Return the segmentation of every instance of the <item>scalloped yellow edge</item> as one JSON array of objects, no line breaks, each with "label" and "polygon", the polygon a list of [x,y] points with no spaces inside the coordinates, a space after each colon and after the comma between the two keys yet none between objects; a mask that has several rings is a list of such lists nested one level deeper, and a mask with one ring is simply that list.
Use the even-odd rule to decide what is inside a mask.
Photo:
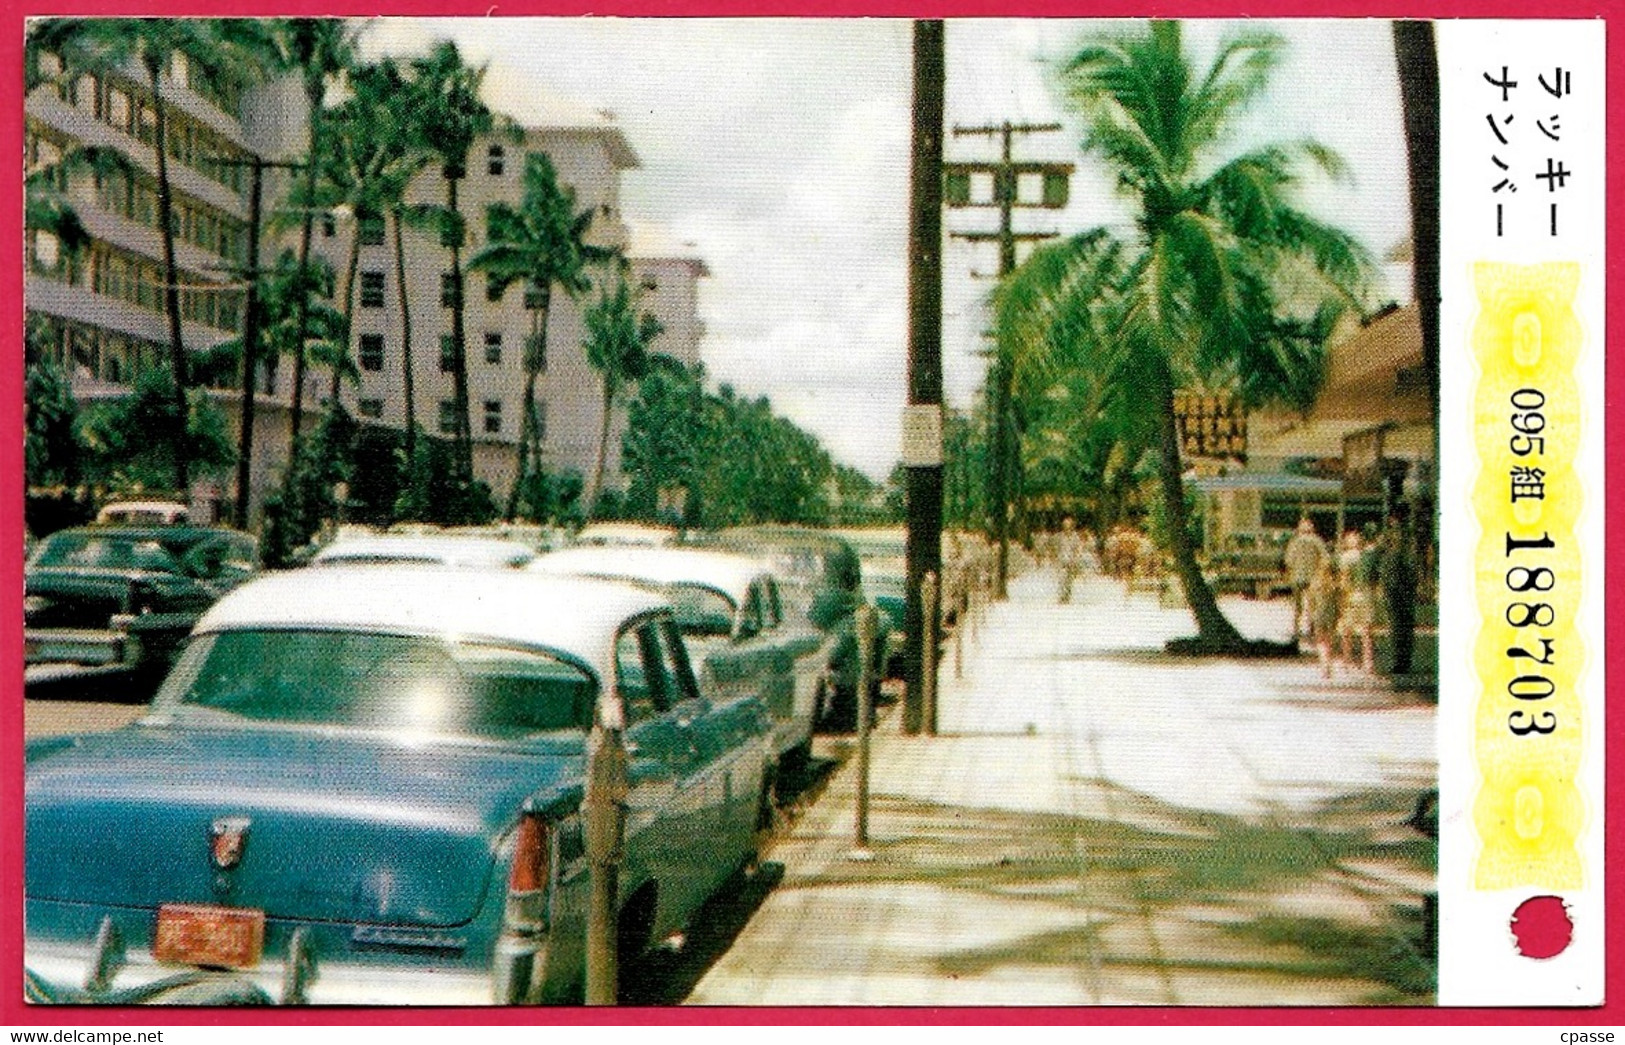
[{"label": "scalloped yellow edge", "polygon": [[[1473,751],[1480,784],[1471,812],[1480,844],[1473,871],[1473,887],[1484,891],[1514,888],[1575,889],[1584,885],[1585,867],[1577,842],[1585,817],[1585,798],[1577,782],[1586,725],[1578,685],[1587,654],[1577,623],[1582,582],[1582,553],[1575,530],[1583,499],[1582,477],[1575,470],[1582,420],[1574,369],[1584,335],[1574,304],[1581,273],[1578,262],[1525,265],[1482,262],[1472,268],[1479,311],[1469,337],[1479,373],[1473,401],[1473,432],[1480,465],[1470,496],[1480,535],[1474,558],[1474,587],[1479,626],[1471,657],[1478,682]],[[1519,389],[1538,389],[1544,396],[1543,453],[1513,454],[1512,397]],[[1511,477],[1514,466],[1534,466],[1544,470],[1545,498],[1511,499]],[[1551,569],[1549,592],[1510,592],[1508,571],[1516,567]],[[1538,674],[1556,687],[1551,696],[1536,700],[1515,699],[1508,688],[1519,676]],[[1518,601],[1550,605],[1552,625],[1516,627],[1508,620],[1527,611],[1508,608]],[[1549,533],[1555,548],[1507,553],[1506,537],[1537,538]],[[1550,666],[1508,655],[1513,646],[1541,652],[1541,638],[1553,641]],[[1555,724],[1552,732],[1515,735],[1510,725]],[[1516,687],[1525,693],[1544,691],[1545,683],[1525,682]],[[1511,580],[1526,584],[1530,577],[1520,573]]]}]

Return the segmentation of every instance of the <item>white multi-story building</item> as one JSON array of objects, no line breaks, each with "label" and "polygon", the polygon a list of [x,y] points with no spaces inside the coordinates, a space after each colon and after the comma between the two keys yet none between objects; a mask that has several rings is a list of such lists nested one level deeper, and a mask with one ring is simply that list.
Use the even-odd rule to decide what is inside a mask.
[{"label": "white multi-story building", "polygon": [[[589,238],[594,244],[624,250],[629,237],[619,207],[620,173],[637,166],[637,159],[618,127],[606,119],[596,125],[542,126],[525,129],[520,140],[496,134],[476,141],[457,191],[467,231],[463,247],[464,337],[476,474],[500,494],[511,486],[522,419],[523,351],[534,322],[525,285],[515,283],[497,297],[485,275],[468,267],[487,241],[487,209],[496,202],[521,203],[525,155],[546,152],[563,184],[574,191],[577,210],[593,211]],[[353,240],[360,237],[350,349],[362,376],[349,405],[359,417],[394,426],[405,425],[405,347],[393,235],[382,219],[342,214],[324,223],[318,246],[337,272],[344,273]],[[434,230],[407,227],[403,234],[406,300],[410,315],[414,411],[417,423],[430,433],[450,436],[455,426],[454,368],[451,254]],[[536,392],[548,467],[589,471],[598,442],[600,384],[584,356],[582,314],[590,294],[576,301],[555,287],[546,321],[547,354]],[[443,204],[447,194],[439,165],[430,165],[408,187],[408,203]]]},{"label": "white multi-story building", "polygon": [[[138,69],[60,78],[60,62],[45,54],[41,68],[54,79],[32,91],[25,101],[25,164],[28,171],[50,170],[90,236],[90,246],[71,257],[47,230],[25,231],[25,300],[30,351],[62,364],[79,399],[88,400],[123,395],[138,368],[169,365],[170,341],[164,307],[165,274],[157,204],[156,105],[145,75]],[[249,169],[246,164],[259,150],[239,118],[245,96],[231,84],[207,81],[178,61],[161,79],[185,347],[196,353],[240,333],[244,295],[238,272],[247,257]],[[89,147],[122,157],[122,164],[63,165],[63,158]]]},{"label": "white multi-story building", "polygon": [[[132,161],[130,174],[75,174],[63,184],[95,243],[71,260],[45,232],[28,232],[26,302],[34,350],[65,363],[78,396],[85,399],[123,394],[138,366],[167,365],[169,343],[163,307],[162,250],[157,231],[152,99],[139,74],[85,75],[66,85],[40,87],[26,100],[27,161],[32,170],[79,144],[109,147]],[[486,209],[494,202],[520,203],[525,154],[544,151],[581,209],[592,209],[591,241],[627,251],[630,238],[620,210],[621,175],[639,161],[612,117],[591,113],[538,121],[518,138],[492,135],[475,143],[457,193],[468,231],[464,247],[464,335],[476,472],[502,499],[513,481],[524,383],[523,350],[533,322],[522,284],[493,298],[484,275],[467,268],[486,240]],[[304,149],[303,103],[292,78],[246,92],[195,80],[182,65],[161,86],[167,118],[186,347],[195,353],[241,334],[243,293],[239,274],[247,256],[249,160],[296,158]],[[360,370],[359,385],[344,385],[345,404],[364,421],[399,427],[406,422],[404,341],[393,234],[377,217],[328,213],[316,222],[314,246],[343,280],[353,242],[358,246],[350,351]],[[583,313],[594,292],[576,301],[555,288],[547,326],[547,360],[536,390],[545,466],[589,474],[595,465],[602,414],[602,381],[585,359]],[[450,434],[454,424],[450,255],[434,231],[408,227],[403,237],[416,422],[431,434]],[[654,349],[696,362],[703,328],[697,317],[697,280],[707,272],[697,259],[662,255],[632,260],[643,308],[655,314],[665,328]],[[253,516],[287,463],[292,367],[287,361],[263,373],[257,392],[251,484]],[[304,394],[304,424],[314,424],[332,387],[329,373],[310,368]],[[411,184],[409,202],[442,204],[446,190],[438,165],[431,165]],[[606,474],[618,482],[623,403],[612,416]],[[265,180],[266,216],[284,196],[288,174],[272,169]],[[236,433],[239,399],[229,379],[214,393]],[[297,235],[276,238],[262,234],[261,265],[297,244]]]}]

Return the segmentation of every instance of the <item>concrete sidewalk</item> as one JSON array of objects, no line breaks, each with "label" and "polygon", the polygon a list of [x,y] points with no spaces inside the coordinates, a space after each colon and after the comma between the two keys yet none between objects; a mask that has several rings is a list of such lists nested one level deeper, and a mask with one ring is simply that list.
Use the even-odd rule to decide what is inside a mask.
[{"label": "concrete sidewalk", "polygon": [[[784,878],[687,1000],[696,1005],[1426,1004],[1432,1001],[1433,958],[1423,951],[1422,896],[1433,888],[1434,844],[1405,823],[1423,792],[1435,785],[1433,707],[1357,673],[1325,681],[1313,662],[1169,658],[1161,643],[1191,630],[1188,614],[1097,576],[1081,580],[1070,605],[1056,605],[1054,576],[1037,572],[1012,581],[1010,601],[991,606],[955,680],[951,654],[943,664],[939,738],[897,736],[894,717],[874,740],[870,863],[852,860],[856,761],[850,761],[769,855],[785,867]],[[1286,604],[1235,600],[1225,607],[1245,634],[1280,639],[1290,626]]]}]

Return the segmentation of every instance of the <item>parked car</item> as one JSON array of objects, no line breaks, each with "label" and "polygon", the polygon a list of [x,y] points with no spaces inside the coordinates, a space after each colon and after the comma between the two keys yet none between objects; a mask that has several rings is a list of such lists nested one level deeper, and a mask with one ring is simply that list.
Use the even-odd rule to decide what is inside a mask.
[{"label": "parked car", "polygon": [[174,525],[155,527],[121,527],[98,525],[58,531],[36,544],[25,568],[25,663],[66,662],[94,665],[124,664],[139,669],[166,669],[178,645],[206,609],[259,568],[257,545],[251,536],[228,529]]},{"label": "parked car", "polygon": [[597,522],[588,524],[575,534],[570,544],[577,545],[654,546],[664,546],[678,543],[678,534],[674,528],[667,526],[629,522]]},{"label": "parked car", "polygon": [[535,550],[518,541],[444,533],[430,535],[380,534],[373,533],[341,537],[316,552],[310,561],[314,565],[350,564],[436,564],[463,568],[522,567],[536,557]]},{"label": "parked car", "polygon": [[26,749],[25,964],[29,997],[47,1002],[273,1001],[321,1004],[476,1004],[571,1000],[581,992],[589,887],[581,819],[587,737],[594,720],[624,721],[631,787],[619,896],[622,954],[680,932],[715,890],[753,856],[765,802],[772,722],[759,700],[710,699],[700,691],[668,603],[652,591],[621,583],[502,570],[336,566],[269,574],[223,599],[200,622],[146,717],[117,732],[39,740]]},{"label": "parked car", "polygon": [[164,526],[185,524],[190,521],[190,510],[188,505],[179,502],[161,501],[125,501],[108,503],[99,510],[95,520],[96,524],[131,526]]},{"label": "parked car", "polygon": [[902,678],[904,670],[903,658],[907,598],[906,533],[902,526],[849,528],[831,532],[851,546],[860,559],[862,591],[865,599],[874,605],[879,615],[882,675],[887,678]]},{"label": "parked car", "polygon": [[[789,615],[808,620],[828,637],[826,669],[819,699],[818,726],[831,731],[850,731],[857,725],[859,662],[854,613],[863,600],[861,561],[849,543],[827,531],[793,526],[766,525],[732,528],[699,537],[695,541],[765,558],[776,571]],[[884,643],[878,643],[875,666],[880,666]]]},{"label": "parked car", "polygon": [[625,579],[653,586],[673,603],[676,622],[686,640],[695,669],[708,677],[721,692],[734,696],[758,696],[775,718],[775,749],[783,766],[803,765],[810,754],[818,692],[827,658],[820,655],[826,640],[809,622],[787,618],[774,576],[766,562],[746,556],[708,549],[624,546],[620,547],[580,547],[543,555],[530,564],[529,570],[551,574]]}]

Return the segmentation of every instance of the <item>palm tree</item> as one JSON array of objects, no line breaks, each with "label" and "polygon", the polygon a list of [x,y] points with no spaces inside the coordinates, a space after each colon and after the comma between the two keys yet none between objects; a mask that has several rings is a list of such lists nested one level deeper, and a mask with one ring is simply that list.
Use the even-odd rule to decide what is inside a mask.
[{"label": "palm tree", "polygon": [[585,353],[588,363],[599,372],[602,382],[602,412],[594,471],[583,498],[584,507],[590,514],[603,487],[613,410],[625,389],[648,373],[651,356],[649,346],[662,331],[662,326],[652,315],[639,311],[637,296],[626,278],[625,263],[617,269],[613,283],[601,289],[598,297],[588,308],[584,316],[586,331]]},{"label": "palm tree", "polygon": [[[1354,238],[1313,218],[1294,205],[1293,195],[1307,167],[1338,177],[1344,171],[1338,156],[1313,141],[1270,144],[1228,157],[1221,154],[1222,145],[1248,106],[1262,95],[1284,47],[1279,36],[1251,31],[1224,40],[1208,68],[1198,71],[1184,50],[1178,22],[1157,21],[1145,31],[1100,39],[1081,48],[1060,71],[1065,100],[1084,120],[1084,151],[1102,159],[1135,209],[1134,234],[1120,242],[1103,229],[1035,254],[1000,293],[1026,301],[1003,317],[1000,334],[1029,346],[1062,345],[1124,391],[1117,408],[1153,427],[1171,553],[1198,630],[1199,649],[1231,649],[1244,641],[1220,609],[1197,563],[1187,510],[1174,397],[1182,388],[1224,388],[1249,405],[1312,400],[1323,368],[1325,334],[1336,311],[1359,306],[1371,262]],[[1110,266],[1098,263],[1106,250],[1122,253]]]},{"label": "palm tree", "polygon": [[427,55],[411,60],[410,94],[397,104],[414,115],[422,144],[440,158],[446,193],[445,208],[440,241],[450,252],[451,269],[448,275],[452,321],[453,378],[456,419],[454,433],[455,459],[462,481],[473,479],[472,444],[464,322],[464,292],[460,253],[465,241],[465,226],[458,204],[458,183],[466,174],[467,156],[476,138],[497,128],[497,118],[479,97],[487,66],[475,68],[466,65],[455,43],[440,40]]},{"label": "palm tree", "polygon": [[175,399],[175,421],[171,434],[175,484],[183,496],[190,487],[189,449],[185,420],[187,416],[188,358],[183,338],[172,195],[168,166],[167,107],[163,97],[166,75],[177,61],[184,62],[190,76],[220,77],[249,82],[262,76],[267,65],[264,38],[257,22],[228,19],[130,18],[55,19],[39,29],[38,45],[58,55],[66,68],[115,72],[134,62],[145,72],[154,112],[152,148],[155,156],[158,221],[165,275],[164,298],[171,352],[171,380]]},{"label": "palm tree", "polygon": [[438,216],[439,208],[406,203],[406,192],[412,181],[430,163],[431,153],[423,143],[407,110],[399,103],[410,91],[409,79],[399,64],[388,57],[352,73],[352,85],[358,103],[364,105],[371,115],[370,132],[382,143],[387,162],[379,168],[379,190],[375,195],[377,205],[390,216],[397,286],[397,301],[401,325],[402,374],[404,405],[404,455],[409,469],[415,465],[417,431],[411,318],[404,243],[404,224],[422,225]]},{"label": "palm tree", "polygon": [[595,211],[590,207],[577,213],[574,190],[560,186],[551,160],[543,153],[529,153],[525,159],[522,200],[517,208],[501,202],[489,206],[487,244],[470,262],[470,268],[487,272],[495,291],[504,293],[514,282],[523,282],[531,329],[524,353],[525,378],[520,439],[516,451],[515,479],[506,508],[507,518],[514,518],[530,472],[530,461],[540,461],[540,435],[535,416],[535,387],[546,360],[548,322],[554,284],[573,300],[591,288],[588,265],[605,263],[617,256],[616,250],[587,243]]},{"label": "palm tree", "polygon": [[[357,217],[340,290],[343,317],[350,334],[345,340],[345,356],[354,337],[353,325],[356,281],[364,221],[381,220],[387,212],[400,218],[408,185],[428,161],[428,155],[416,146],[409,129],[399,117],[396,108],[403,80],[394,62],[354,69],[350,74],[351,97],[324,117],[328,141],[318,164],[320,176],[312,205],[314,209],[347,210]],[[339,396],[342,369],[333,370],[332,397]],[[404,309],[405,287],[402,281],[401,294]],[[398,269],[405,263],[397,256]]]},{"label": "palm tree", "polygon": [[[329,144],[324,125],[326,95],[329,84],[343,75],[355,63],[356,30],[343,20],[330,18],[292,18],[270,22],[270,38],[281,68],[299,71],[306,103],[308,143],[302,186],[292,195],[302,214],[298,260],[302,270],[309,266],[315,214],[312,204],[315,199],[318,158],[324,156]],[[301,439],[306,360],[304,352],[295,353],[290,409],[290,462],[298,455]],[[301,295],[296,303],[295,331],[305,331],[308,320],[308,297]]]},{"label": "palm tree", "polygon": [[[293,250],[284,250],[274,263],[263,267],[258,276],[257,298],[261,322],[254,354],[267,349],[275,357],[304,355],[309,362],[334,368],[352,378],[357,376],[345,350],[346,317],[326,301],[323,291],[332,274],[321,260],[302,269]],[[217,373],[222,379],[241,370],[243,335],[217,344],[194,358],[194,371],[200,374]],[[301,332],[301,297],[304,317]]]}]

